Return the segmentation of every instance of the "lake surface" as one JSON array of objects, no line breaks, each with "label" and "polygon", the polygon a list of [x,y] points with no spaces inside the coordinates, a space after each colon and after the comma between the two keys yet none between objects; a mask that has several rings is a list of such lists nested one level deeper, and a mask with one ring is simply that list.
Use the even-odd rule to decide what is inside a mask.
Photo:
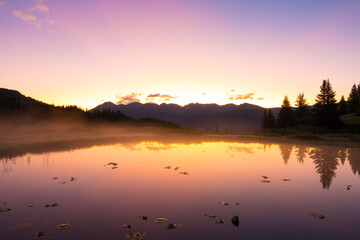
[{"label": "lake surface", "polygon": [[[126,234],[139,232],[146,233],[144,239],[357,239],[359,234],[360,208],[360,150],[356,148],[313,146],[286,144],[239,143],[217,142],[181,143],[141,142],[142,141],[51,152],[29,153],[2,155],[0,162],[0,208],[5,212],[0,212],[0,239],[28,239],[32,234],[34,239],[117,239],[126,239]],[[64,223],[70,224],[69,228],[58,231],[57,226]],[[235,226],[231,221],[234,216],[238,216],[240,226]],[[155,219],[160,217],[168,219],[166,223],[155,223]],[[169,223],[182,225],[175,229],[167,229]],[[34,233],[44,232],[45,236],[35,237]],[[125,224],[134,224],[130,229],[121,227]],[[216,213],[216,219],[203,214]],[[138,217],[148,215],[147,221]],[[221,200],[229,205],[220,205]]]}]

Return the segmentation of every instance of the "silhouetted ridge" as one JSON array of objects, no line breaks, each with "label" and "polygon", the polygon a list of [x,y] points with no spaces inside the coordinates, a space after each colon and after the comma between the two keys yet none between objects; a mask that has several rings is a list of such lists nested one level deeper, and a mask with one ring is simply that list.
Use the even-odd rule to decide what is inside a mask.
[{"label": "silhouetted ridge", "polygon": [[[182,107],[176,104],[169,104],[163,103],[159,105],[152,103],[147,103],[143,104],[138,102],[125,105],[121,104],[117,105],[110,103],[104,103],[98,106],[91,111],[108,108],[114,111],[118,110],[127,115],[135,119],[148,118],[155,118],[170,122],[176,123],[183,127],[192,128],[210,129],[215,130],[217,129],[222,132],[245,133],[249,133],[260,127],[264,109],[256,105],[246,103],[238,105],[232,104],[221,105],[215,104],[207,104],[191,103]],[[273,109],[276,115],[278,111],[277,108]]]}]

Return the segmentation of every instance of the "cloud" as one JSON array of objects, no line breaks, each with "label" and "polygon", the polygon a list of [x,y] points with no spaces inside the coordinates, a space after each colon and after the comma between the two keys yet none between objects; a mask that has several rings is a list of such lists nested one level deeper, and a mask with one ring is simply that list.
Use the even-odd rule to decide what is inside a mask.
[{"label": "cloud", "polygon": [[254,148],[248,147],[244,147],[232,146],[228,146],[228,148],[230,151],[231,152],[239,152],[251,154],[254,154],[253,149]]},{"label": "cloud", "polygon": [[134,102],[140,102],[140,99],[137,97],[141,96],[141,93],[133,93],[123,96],[117,95],[116,98],[118,98],[117,104],[122,104],[126,105]]},{"label": "cloud", "polygon": [[157,98],[161,100],[168,101],[171,99],[178,98],[178,97],[173,96],[165,94],[155,93],[157,94],[149,94],[146,99],[146,101],[154,101],[155,98]]},{"label": "cloud", "polygon": [[255,98],[254,97],[255,93],[248,93],[244,94],[239,94],[231,95],[228,100],[249,100],[247,99],[251,100]]},{"label": "cloud", "polygon": [[0,7],[1,7],[6,3],[3,1],[1,2],[0,3]]},{"label": "cloud", "polygon": [[[57,24],[57,21],[48,17],[47,16],[49,11],[49,7],[44,4],[43,5],[43,0],[37,0],[34,7],[34,5],[26,11],[19,10],[15,10],[12,12],[14,16],[19,18],[26,22],[30,25],[33,25],[40,29],[41,29],[44,23],[47,23],[51,25]],[[5,2],[0,2],[0,8],[4,3]],[[39,14],[34,14],[30,12],[39,12]]]},{"label": "cloud", "polygon": [[13,15],[27,22],[30,21],[36,21],[37,19],[38,18],[34,15],[30,13],[21,11],[22,10],[15,10],[11,13],[13,13]]},{"label": "cloud", "polygon": [[207,95],[207,93],[202,93],[202,95]]},{"label": "cloud", "polygon": [[49,7],[43,4],[43,0],[38,0],[36,5],[34,6],[36,7],[31,8],[30,11],[35,11],[39,12],[48,13],[49,11]]},{"label": "cloud", "polygon": [[257,100],[264,100],[266,98],[262,97],[258,97]]},{"label": "cloud", "polygon": [[56,22],[58,21],[51,19],[47,21],[49,22],[48,23],[53,25],[58,23]]}]

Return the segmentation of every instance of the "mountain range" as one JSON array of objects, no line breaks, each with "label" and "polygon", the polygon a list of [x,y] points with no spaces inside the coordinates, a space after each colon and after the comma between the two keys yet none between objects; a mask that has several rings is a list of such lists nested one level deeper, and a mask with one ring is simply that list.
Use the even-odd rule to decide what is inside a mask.
[{"label": "mountain range", "polygon": [[[256,105],[245,103],[239,105],[231,104],[224,105],[210,104],[205,104],[193,103],[183,106],[175,104],[167,104],[163,103],[159,105],[152,103],[132,103],[125,105],[121,104],[117,105],[111,102],[106,102],[90,110],[89,112],[108,110],[113,111],[118,111],[133,119],[144,119],[149,118],[162,120],[168,122],[174,123],[187,128],[209,129],[221,132],[236,133],[251,133],[257,128],[261,128],[261,124],[264,112],[264,108]],[[53,115],[54,110],[59,111],[63,109],[50,105],[26,96],[15,90],[0,88],[0,115],[11,112],[19,115],[20,114],[24,115],[23,111],[34,113],[34,112],[48,115],[51,111]],[[277,115],[280,108],[272,108],[274,115]],[[72,111],[78,111],[76,108]]]},{"label": "mountain range", "polygon": [[[179,124],[181,127],[205,129],[217,130],[221,132],[244,133],[251,133],[257,128],[261,128],[261,125],[264,112],[264,108],[256,105],[245,103],[239,105],[231,104],[224,105],[192,103],[184,106],[180,106],[175,104],[167,104],[163,103],[159,105],[152,103],[146,103],[144,104],[136,102],[125,105],[121,104],[117,105],[111,102],[106,102],[92,109],[91,111],[108,109],[114,111],[119,111],[126,115],[135,119],[146,118],[154,118]],[[277,115],[280,108],[271,108],[275,116]]]}]

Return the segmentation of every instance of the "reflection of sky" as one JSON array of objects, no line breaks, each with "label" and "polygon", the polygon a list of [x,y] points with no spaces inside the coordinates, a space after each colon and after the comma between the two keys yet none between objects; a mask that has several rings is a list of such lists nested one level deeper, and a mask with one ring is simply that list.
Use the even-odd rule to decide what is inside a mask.
[{"label": "reflection of sky", "polygon": [[[359,150],[330,147],[307,147],[299,145],[272,145],[218,142],[206,142],[199,144],[169,144],[148,141],[130,144],[121,144],[78,150],[37,155],[26,155],[9,160],[2,159],[0,164],[10,164],[12,170],[3,175],[0,184],[0,203],[7,202],[5,206],[13,209],[9,212],[0,214],[0,230],[6,239],[19,239],[26,233],[43,231],[53,238],[79,238],[92,239],[123,237],[129,230],[117,228],[122,224],[129,223],[136,225],[133,231],[147,232],[148,239],[236,239],[240,236],[246,239],[305,239],[311,232],[311,237],[330,238],[350,238],[357,234],[355,224],[360,220],[358,215],[359,183]],[[181,228],[173,231],[166,230],[167,225],[155,224],[153,220],[157,217],[167,217],[170,222],[183,224]],[[225,225],[215,225],[210,218],[203,216],[204,213],[214,213],[225,220]],[[54,227],[64,221],[72,224],[71,228],[60,232]],[[326,220],[322,221],[309,215],[308,211],[317,212],[326,216]],[[239,215],[240,227],[236,229],[229,221],[235,215]],[[45,204],[55,203],[60,203],[57,208],[43,208]],[[142,221],[136,216],[149,214],[149,221]],[[331,177],[331,187],[323,190],[323,184],[328,182]],[[271,183],[261,183],[262,176],[267,176]],[[218,201],[228,201],[230,206],[219,206]],[[112,169],[110,162],[118,163],[118,169]],[[354,188],[347,192],[347,184],[351,184]],[[190,175],[180,175],[179,171],[186,171]],[[242,201],[242,206],[235,206],[236,201]],[[290,182],[282,182],[282,178],[290,178]],[[76,181],[70,181],[70,177],[75,177]],[[30,203],[35,208],[27,208]],[[298,160],[301,155],[304,161]]]},{"label": "reflection of sky", "polygon": [[[160,0],[148,1],[111,0],[107,2],[91,0],[65,1],[44,0],[2,0],[0,5],[0,58],[2,87],[15,89],[50,103],[63,104],[73,103],[91,108],[105,100],[117,101],[116,95],[124,96],[131,93],[142,93],[141,101],[145,102],[148,95],[157,93],[178,97],[166,101],[181,104],[192,102],[241,103],[245,100],[229,100],[228,91],[233,88],[239,96],[255,92],[255,97],[246,101],[264,106],[279,106],[285,93],[293,100],[302,90],[312,104],[323,78],[330,78],[338,94],[348,94],[351,86],[359,76],[360,32],[358,25],[360,21],[360,3],[356,0],[289,1],[281,0],[240,1],[236,0],[212,1],[199,0],[171,1]],[[156,102],[166,100],[159,98]]]}]

